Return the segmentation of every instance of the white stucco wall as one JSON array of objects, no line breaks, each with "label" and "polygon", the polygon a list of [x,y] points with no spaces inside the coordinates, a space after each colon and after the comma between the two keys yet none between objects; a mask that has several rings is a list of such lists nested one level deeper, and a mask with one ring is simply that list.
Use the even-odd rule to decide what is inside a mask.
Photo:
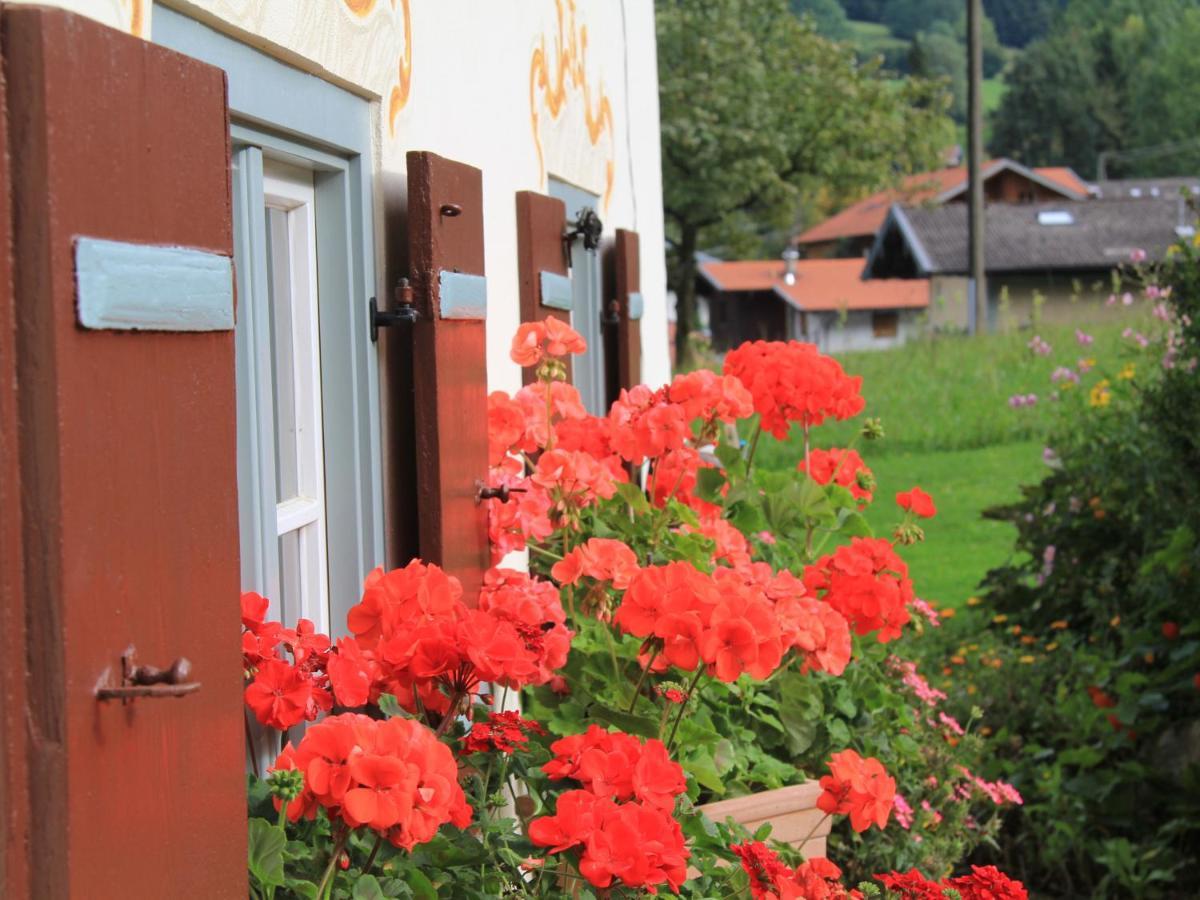
[{"label": "white stucco wall", "polygon": [[[483,169],[486,265],[489,286],[488,355],[490,387],[513,390],[520,386],[520,371],[508,358],[508,342],[519,321],[515,192],[526,189],[545,191],[552,175],[602,196],[600,213],[608,238],[618,226],[639,232],[641,253],[643,380],[656,385],[669,379],[665,269],[653,0],[241,0],[167,0],[164,4],[377,102],[376,168],[381,210],[402,208],[406,191],[405,152],[425,149]],[[149,0],[40,0],[86,14],[111,26],[153,38],[153,10]],[[379,229],[381,273],[383,242],[404,238]]]},{"label": "white stucco wall", "polygon": [[857,311],[847,313],[844,319],[836,312],[808,314],[809,340],[816,344],[821,351],[827,353],[838,353],[862,350],[876,350],[899,346],[919,335],[925,319],[924,311],[907,309],[900,310],[897,336],[883,338],[874,336],[871,311]]}]

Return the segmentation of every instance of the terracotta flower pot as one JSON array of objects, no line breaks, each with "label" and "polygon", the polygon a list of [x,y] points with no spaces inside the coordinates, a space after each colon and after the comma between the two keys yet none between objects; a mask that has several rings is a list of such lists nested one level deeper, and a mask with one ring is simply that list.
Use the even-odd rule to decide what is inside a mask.
[{"label": "terracotta flower pot", "polygon": [[809,781],[801,784],[711,803],[699,807],[712,821],[719,822],[732,818],[752,832],[765,823],[772,824],[771,839],[787,843],[800,850],[807,859],[826,856],[826,839],[831,829],[832,820],[816,807],[816,802],[822,791],[817,781]]}]

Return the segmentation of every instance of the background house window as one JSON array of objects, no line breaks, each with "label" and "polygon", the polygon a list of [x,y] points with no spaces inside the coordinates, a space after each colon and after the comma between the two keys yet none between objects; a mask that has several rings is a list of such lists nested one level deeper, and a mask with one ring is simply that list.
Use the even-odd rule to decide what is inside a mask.
[{"label": "background house window", "polygon": [[[602,315],[602,273],[599,252],[585,249],[581,240],[576,240],[571,244],[570,275],[572,286],[572,327],[586,339],[588,348],[585,354],[572,358],[573,383],[579,391],[586,409],[594,415],[603,415],[607,412]],[[597,211],[601,200],[598,196],[561,180],[551,177],[548,186],[549,195],[565,202],[567,224],[576,220],[581,210],[587,207]]]},{"label": "background house window", "polygon": [[899,326],[899,314],[895,312],[872,312],[872,329],[874,338],[892,338],[898,336]]}]

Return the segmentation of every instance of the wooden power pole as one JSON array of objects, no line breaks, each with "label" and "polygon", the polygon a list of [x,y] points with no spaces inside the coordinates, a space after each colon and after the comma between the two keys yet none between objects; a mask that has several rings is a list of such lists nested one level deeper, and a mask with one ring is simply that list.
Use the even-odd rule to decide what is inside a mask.
[{"label": "wooden power pole", "polygon": [[968,320],[971,333],[986,333],[988,304],[985,266],[985,218],[982,170],[983,158],[982,135],[983,114],[982,109],[982,0],[967,0],[968,12],[968,125],[969,233],[969,308]]}]

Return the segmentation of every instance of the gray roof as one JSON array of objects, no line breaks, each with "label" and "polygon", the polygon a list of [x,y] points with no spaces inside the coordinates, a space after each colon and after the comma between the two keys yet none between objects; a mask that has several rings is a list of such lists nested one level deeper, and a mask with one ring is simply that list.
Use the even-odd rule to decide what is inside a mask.
[{"label": "gray roof", "polygon": [[1097,182],[1094,189],[1096,196],[1104,199],[1139,198],[1175,197],[1180,195],[1181,191],[1194,196],[1200,194],[1200,177],[1158,177],[1152,178],[1120,179]]},{"label": "gray roof", "polygon": [[[1133,249],[1145,250],[1151,259],[1160,258],[1181,233],[1177,229],[1193,226],[1195,219],[1180,197],[1068,201],[1033,204],[992,204],[986,207],[986,267],[988,272],[1027,272],[1108,270],[1129,261]],[[894,204],[876,237],[863,278],[920,277],[937,274],[958,275],[968,273],[968,231],[966,203],[954,203],[936,207],[910,207]]]}]

